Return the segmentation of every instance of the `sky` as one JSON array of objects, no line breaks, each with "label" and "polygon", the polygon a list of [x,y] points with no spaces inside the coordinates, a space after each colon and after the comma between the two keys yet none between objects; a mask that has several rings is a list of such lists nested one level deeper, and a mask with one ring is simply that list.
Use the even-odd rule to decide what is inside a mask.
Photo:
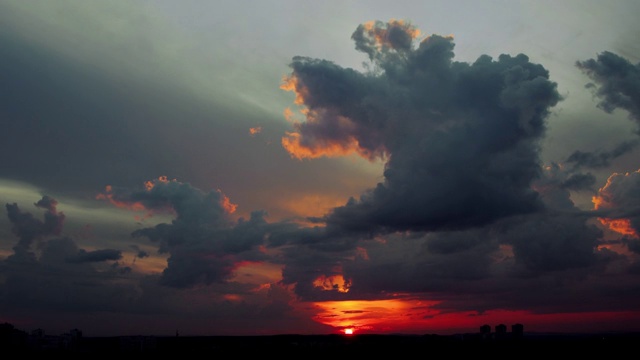
[{"label": "sky", "polygon": [[5,0],[0,5],[0,321],[26,331],[40,329],[55,336],[77,328],[86,336],[339,334],[350,328],[356,333],[451,334],[477,332],[482,325],[523,324],[525,332],[563,332],[640,331],[640,46],[640,2],[632,0],[502,1],[189,1],[29,1]]}]

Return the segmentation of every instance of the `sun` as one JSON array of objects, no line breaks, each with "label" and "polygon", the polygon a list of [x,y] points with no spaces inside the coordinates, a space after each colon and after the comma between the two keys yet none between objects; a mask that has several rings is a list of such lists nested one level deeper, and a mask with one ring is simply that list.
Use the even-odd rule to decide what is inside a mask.
[{"label": "sun", "polygon": [[344,334],[347,335],[352,335],[354,332],[353,328],[347,328],[345,329],[344,330]]}]

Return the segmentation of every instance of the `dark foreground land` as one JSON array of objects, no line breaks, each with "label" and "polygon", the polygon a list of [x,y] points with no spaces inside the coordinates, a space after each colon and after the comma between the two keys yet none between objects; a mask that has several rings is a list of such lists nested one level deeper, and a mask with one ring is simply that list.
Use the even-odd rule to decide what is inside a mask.
[{"label": "dark foreground land", "polygon": [[627,334],[556,335],[534,334],[525,334],[517,338],[484,338],[476,334],[453,335],[449,336],[433,335],[284,335],[270,336],[244,336],[164,337],[142,336],[110,337],[85,337],[64,346],[41,346],[33,343],[13,349],[26,352],[49,353],[75,353],[108,355],[113,354],[182,355],[263,354],[286,355],[330,355],[341,356],[345,355],[418,354],[422,356],[435,356],[435,352],[449,356],[459,354],[480,354],[528,357],[532,355],[566,355],[625,354],[630,350],[636,350],[640,344],[640,334]]}]

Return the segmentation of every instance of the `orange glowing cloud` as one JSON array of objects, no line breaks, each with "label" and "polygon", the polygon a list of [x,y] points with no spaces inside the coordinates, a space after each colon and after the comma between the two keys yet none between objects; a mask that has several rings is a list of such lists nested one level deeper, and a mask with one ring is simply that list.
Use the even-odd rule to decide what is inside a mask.
[{"label": "orange glowing cloud", "polygon": [[342,275],[338,275],[326,276],[322,275],[315,279],[313,283],[314,287],[320,288],[325,291],[337,291],[343,293],[347,293],[351,285],[351,281],[345,280]]},{"label": "orange glowing cloud", "polygon": [[226,294],[223,296],[225,300],[232,302],[238,302],[242,300],[242,298],[240,295],[236,294]]},{"label": "orange glowing cloud", "polygon": [[367,149],[361,148],[357,139],[353,136],[349,136],[339,140],[326,139],[316,140],[312,142],[307,141],[300,132],[286,132],[286,134],[281,140],[281,144],[292,157],[301,160],[307,158],[334,157],[347,156],[354,153],[359,155],[359,156],[372,162],[379,158],[384,158],[384,151],[382,150],[372,152]]},{"label": "orange glowing cloud", "polygon": [[630,219],[615,219],[599,218],[598,220],[604,225],[610,229],[618,233],[625,235],[631,236],[636,238],[640,238],[638,234],[631,225]]},{"label": "orange glowing cloud", "polygon": [[295,75],[290,75],[292,76],[287,76],[283,77],[280,87],[282,90],[294,92],[296,96],[294,102],[294,103],[298,105],[302,105],[305,103],[305,99],[309,97],[309,91]]},{"label": "orange glowing cloud", "polygon": [[249,129],[249,133],[252,137],[253,136],[260,133],[262,131],[262,127],[258,127],[253,127]]},{"label": "orange glowing cloud", "polygon": [[[159,177],[153,181],[146,181],[144,184],[147,191],[149,191],[153,189],[155,185],[155,182],[166,183],[168,183],[169,182],[168,177],[163,175]],[[174,179],[171,181],[176,181],[176,179]]]},{"label": "orange glowing cloud", "polygon": [[[625,180],[631,179],[632,176],[639,176],[640,170],[633,173],[624,173],[626,174],[614,173],[609,177],[605,186],[599,189],[598,195],[592,197],[592,202],[594,205],[594,210],[605,209],[614,209],[618,207],[619,198],[616,197],[616,192],[625,186]],[[640,236],[636,230],[632,225],[630,219],[626,218],[608,218],[602,217],[597,219],[605,226],[614,231],[623,235],[631,236],[636,238],[640,238]]]},{"label": "orange glowing cloud", "polygon": [[320,217],[324,215],[332,209],[342,205],[349,199],[347,195],[342,196],[334,194],[325,194],[303,194],[293,198],[283,198],[277,200],[280,206],[284,208],[289,212],[297,215],[301,217]]},{"label": "orange glowing cloud", "polygon": [[385,47],[393,48],[393,45],[389,39],[389,27],[394,27],[401,28],[413,39],[417,39],[421,34],[420,30],[416,28],[404,21],[395,19],[391,19],[386,25],[386,27],[380,26],[383,23],[375,21],[369,21],[363,24],[363,28],[374,41],[375,45],[379,50]]},{"label": "orange glowing cloud", "polygon": [[[297,159],[327,157],[335,157],[344,156],[354,153],[370,161],[384,158],[386,152],[383,145],[379,143],[378,148],[372,149],[361,147],[357,137],[359,132],[358,126],[349,118],[331,110],[302,108],[300,112],[307,120],[303,123],[295,121],[293,111],[287,107],[283,113],[286,120],[293,123],[295,131],[286,132],[281,141],[282,145],[292,157]],[[323,137],[314,135],[314,132],[319,131],[329,126],[339,136],[332,138]]]},{"label": "orange glowing cloud", "polygon": [[285,118],[288,122],[295,123],[294,114],[292,110],[288,107],[284,110],[283,114]]},{"label": "orange glowing cloud", "polygon": [[234,213],[236,210],[238,205],[236,204],[231,203],[230,199],[219,190],[218,190],[220,193],[222,197],[221,201],[221,205],[226,212],[230,214]]},{"label": "orange glowing cloud", "polygon": [[112,204],[119,208],[121,208],[136,211],[145,211],[146,209],[142,203],[138,202],[128,202],[120,201],[114,198],[113,190],[111,185],[106,185],[104,193],[100,193],[96,195],[96,199],[109,201]]},{"label": "orange glowing cloud", "polygon": [[166,269],[167,265],[167,255],[156,255],[139,259],[134,257],[134,261],[129,266],[139,273],[148,274],[160,274]]},{"label": "orange glowing cloud", "polygon": [[301,141],[302,137],[301,133],[291,132],[287,132],[281,141],[283,146],[291,156],[298,159],[311,158],[344,156],[349,154],[358,150],[358,142],[354,139],[348,143],[341,142],[323,141],[322,144],[315,144],[312,146],[303,145]]}]

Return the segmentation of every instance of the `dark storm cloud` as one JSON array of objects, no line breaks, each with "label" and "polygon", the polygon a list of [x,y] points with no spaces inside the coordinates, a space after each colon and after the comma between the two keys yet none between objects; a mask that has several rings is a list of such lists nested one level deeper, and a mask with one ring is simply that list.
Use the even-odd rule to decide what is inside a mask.
[{"label": "dark storm cloud", "polygon": [[149,211],[169,211],[174,213],[175,219],[170,223],[162,223],[155,226],[137,230],[131,234],[135,237],[145,237],[158,244],[159,252],[170,254],[167,266],[162,275],[162,284],[174,287],[189,287],[201,283],[208,284],[228,281],[234,274],[235,269],[245,261],[259,261],[265,258],[259,247],[265,243],[265,222],[263,212],[253,212],[248,220],[243,218],[236,222],[231,221],[230,215],[236,208],[220,191],[205,192],[189,184],[160,178],[146,183],[146,189],[130,191],[111,187],[103,197],[119,205],[140,205]]},{"label": "dark storm cloud", "polygon": [[[505,293],[517,290],[520,305],[530,302],[532,306],[549,306],[544,299],[526,300],[527,295],[537,299],[539,289],[535,285],[528,289],[524,284],[550,281],[546,277],[555,276],[559,279],[589,273],[602,264],[612,261],[596,251],[597,246],[602,244],[602,231],[589,221],[594,216],[585,213],[576,208],[570,198],[571,193],[565,185],[568,174],[557,165],[545,168],[534,184],[545,207],[545,211],[501,219],[487,225],[463,230],[389,234],[380,237],[385,241],[370,241],[358,243],[366,257],[355,255],[353,260],[343,262],[344,276],[352,282],[348,296],[374,297],[392,293],[426,293],[430,299],[446,300],[442,305],[443,309],[453,305],[480,311],[493,308],[497,302],[503,306],[515,306],[504,301]],[[547,287],[557,287],[557,293],[565,293],[568,302],[574,300],[569,291],[557,285],[548,284]],[[475,301],[464,304],[455,304],[458,296],[465,298],[473,296]]]},{"label": "dark storm cloud", "polygon": [[136,252],[135,258],[144,258],[149,256],[149,253],[141,249],[140,248],[139,246],[135,245],[131,245],[131,248],[135,250]]},{"label": "dark storm cloud", "polygon": [[[340,273],[340,266],[357,252],[358,241],[370,235],[329,230],[323,227],[302,227],[298,224],[285,221],[269,223],[265,220],[266,211],[253,211],[248,219],[242,217],[233,222],[230,215],[234,207],[222,192],[217,190],[205,192],[188,184],[162,177],[146,183],[144,189],[130,190],[108,186],[108,191],[100,196],[116,205],[146,210],[152,212],[171,212],[174,220],[133,231],[132,236],[146,238],[158,246],[158,252],[169,254],[166,267],[162,273],[160,284],[176,288],[186,288],[198,285],[229,284],[239,266],[249,262],[267,261],[284,265],[281,284],[294,286],[296,294],[305,299],[335,299],[337,294],[313,284],[320,277],[330,278]],[[266,250],[278,250],[279,255],[267,254]]]},{"label": "dark storm cloud", "polygon": [[38,207],[43,208],[49,211],[50,212],[55,213],[56,211],[56,207],[58,203],[57,201],[49,196],[45,195],[39,201],[34,204]]},{"label": "dark storm cloud", "polygon": [[393,297],[393,293],[422,293],[433,299],[440,292],[453,290],[457,284],[478,281],[491,275],[490,266],[498,244],[491,237],[487,229],[476,229],[459,231],[433,232],[419,236],[404,234],[389,234],[384,237],[385,241],[368,242],[361,247],[367,251],[344,264],[344,276],[352,281],[350,292],[351,296],[358,297],[374,298],[387,295]]},{"label": "dark storm cloud", "polygon": [[67,261],[71,263],[99,262],[108,261],[113,261],[118,260],[122,258],[122,253],[120,250],[110,249],[103,249],[91,251],[80,249],[78,254],[68,257]]},{"label": "dark storm cloud", "polygon": [[594,225],[586,223],[585,218],[561,213],[550,212],[545,214],[528,217],[523,221],[508,224],[507,230],[501,235],[503,241],[512,245],[516,262],[523,265],[529,273],[539,274],[544,272],[565,270],[576,268],[586,268],[596,263],[595,249],[602,235],[602,230]]},{"label": "dark storm cloud", "polygon": [[[9,257],[12,261],[17,259],[21,253],[32,253],[32,259],[36,260],[35,252],[39,252],[39,262],[65,262],[72,263],[101,262],[111,260],[119,260],[122,256],[121,251],[113,249],[101,249],[90,251],[78,249],[73,240],[65,237],[61,238],[50,238],[62,234],[65,217],[64,213],[57,210],[57,200],[45,194],[39,201],[33,204],[37,207],[46,209],[44,216],[44,221],[36,219],[32,213],[20,210],[17,204],[6,204],[8,218],[13,224],[13,232],[19,239],[18,243],[14,248],[14,254]],[[37,247],[33,247],[35,239],[41,242]]]},{"label": "dark storm cloud", "polygon": [[592,189],[592,187],[596,182],[595,175],[588,173],[580,173],[578,174],[574,174],[570,175],[567,179],[562,182],[561,186],[566,189],[579,191],[580,190],[588,190]]},{"label": "dark storm cloud", "polygon": [[[576,66],[593,80],[596,84],[588,84],[587,86],[594,89],[596,95],[600,100],[598,106],[606,112],[612,112],[617,108],[625,110],[629,113],[630,118],[640,125],[640,64],[632,64],[626,59],[618,55],[608,51],[604,51],[595,58],[576,62]],[[636,130],[640,133],[640,127]]]},{"label": "dark storm cloud", "polygon": [[64,213],[56,210],[57,201],[45,195],[41,200],[34,204],[38,207],[47,209],[43,216],[45,220],[40,220],[34,217],[31,213],[21,211],[16,203],[5,205],[9,219],[12,224],[12,232],[19,237],[19,242],[14,248],[15,252],[26,251],[31,247],[34,240],[38,240],[45,236],[54,235],[59,235],[62,230],[65,217]]},{"label": "dark storm cloud", "polygon": [[357,199],[353,198],[345,205],[334,209],[326,218],[328,225],[355,231],[381,231],[459,229],[487,224],[500,218],[539,210],[542,204],[530,186],[540,173],[539,142],[545,132],[545,119],[560,97],[545,68],[530,62],[526,55],[500,55],[497,60],[485,55],[471,64],[452,61],[454,44],[451,38],[434,35],[426,38],[414,50],[410,42],[418,33],[411,25],[401,22],[375,22],[358,27],[352,37],[356,42],[356,48],[368,54],[377,69],[367,74],[342,68],[328,61],[297,57],[291,62],[292,73],[284,89],[296,90],[298,102],[307,107],[307,121],[296,125],[295,131],[283,139],[283,143],[294,156],[302,157],[340,154],[352,150],[368,158],[386,158],[384,181]]},{"label": "dark storm cloud", "polygon": [[[70,237],[55,237],[62,233],[64,214],[56,209],[57,201],[46,195],[33,205],[46,209],[44,221],[37,220],[32,213],[20,211],[17,204],[7,204],[8,216],[13,223],[15,234],[19,239],[13,253],[0,263],[0,273],[4,280],[0,285],[0,303],[10,308],[17,314],[24,310],[31,312],[57,312],[112,309],[126,303],[128,297],[136,291],[122,280],[121,275],[131,269],[114,262],[107,271],[96,269],[93,264],[119,260],[122,252],[112,249],[85,250],[80,248]],[[47,226],[47,218],[51,225]]]}]

